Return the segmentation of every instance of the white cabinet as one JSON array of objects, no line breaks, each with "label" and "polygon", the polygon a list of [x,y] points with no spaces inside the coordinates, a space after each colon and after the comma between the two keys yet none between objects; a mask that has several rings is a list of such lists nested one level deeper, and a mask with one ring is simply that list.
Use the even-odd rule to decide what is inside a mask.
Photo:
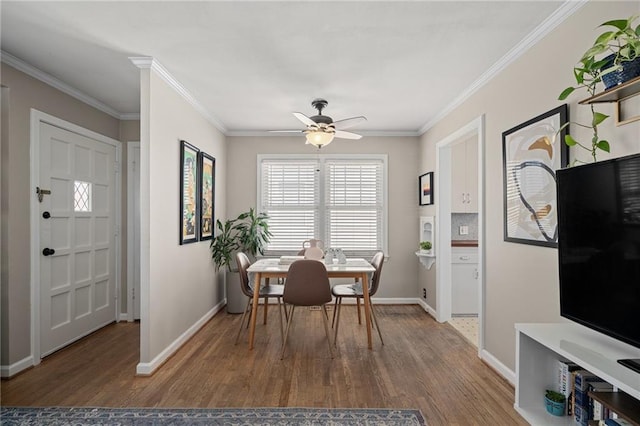
[{"label": "white cabinet", "polygon": [[478,298],[479,294],[478,283],[478,249],[474,247],[452,247],[452,301],[451,312],[455,315],[478,315]]},{"label": "white cabinet", "polygon": [[637,421],[636,413],[631,406],[638,407],[640,398],[640,374],[617,363],[618,359],[640,358],[640,350],[602,334],[574,323],[560,324],[516,324],[516,379],[515,408],[531,425],[577,425],[571,416],[556,417],[547,413],[543,402],[544,390],[557,388],[558,360],[572,361],[616,387],[630,396],[629,401],[618,406],[614,403],[608,406],[622,416],[627,416]]},{"label": "white cabinet", "polygon": [[452,212],[465,213],[478,212],[478,163],[477,142],[474,138],[457,144],[452,147]]}]

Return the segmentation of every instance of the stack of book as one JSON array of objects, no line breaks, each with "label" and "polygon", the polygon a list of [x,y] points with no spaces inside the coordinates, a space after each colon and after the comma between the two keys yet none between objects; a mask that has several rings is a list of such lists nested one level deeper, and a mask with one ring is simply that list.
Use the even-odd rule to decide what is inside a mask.
[{"label": "stack of book", "polygon": [[305,259],[305,256],[281,256],[279,259],[279,264],[282,265],[289,265],[295,261],[298,260]]},{"label": "stack of book", "polygon": [[613,392],[617,390],[613,386],[594,374],[581,368],[577,364],[567,361],[558,361],[558,369],[557,384],[558,392],[566,396],[567,405],[566,403],[567,410],[565,414],[573,417],[577,424],[585,426],[626,426],[632,423],[618,417],[618,415],[607,406],[603,404],[591,395],[597,392]]}]

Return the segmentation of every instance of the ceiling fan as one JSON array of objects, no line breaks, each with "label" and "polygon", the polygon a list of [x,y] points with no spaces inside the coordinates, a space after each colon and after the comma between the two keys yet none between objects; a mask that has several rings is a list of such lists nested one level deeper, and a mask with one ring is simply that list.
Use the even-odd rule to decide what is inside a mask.
[{"label": "ceiling fan", "polygon": [[272,132],[303,132],[306,136],[306,143],[311,144],[320,148],[331,143],[334,138],[355,139],[359,139],[363,136],[355,133],[344,131],[344,129],[350,128],[358,124],[367,120],[365,116],[359,116],[335,121],[330,117],[326,115],[322,115],[322,111],[328,104],[327,100],[318,98],[313,100],[311,104],[318,112],[318,114],[310,117],[300,112],[295,112],[292,114],[308,127],[304,130],[276,130]]}]

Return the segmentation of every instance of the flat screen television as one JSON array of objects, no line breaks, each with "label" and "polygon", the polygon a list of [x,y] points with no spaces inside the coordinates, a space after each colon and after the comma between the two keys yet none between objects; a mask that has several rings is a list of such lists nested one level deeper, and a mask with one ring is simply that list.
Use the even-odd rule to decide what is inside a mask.
[{"label": "flat screen television", "polygon": [[[557,170],[558,242],[560,294],[560,314],[564,317],[634,346],[640,348],[640,154]],[[617,360],[622,364],[640,373],[640,359]]]}]

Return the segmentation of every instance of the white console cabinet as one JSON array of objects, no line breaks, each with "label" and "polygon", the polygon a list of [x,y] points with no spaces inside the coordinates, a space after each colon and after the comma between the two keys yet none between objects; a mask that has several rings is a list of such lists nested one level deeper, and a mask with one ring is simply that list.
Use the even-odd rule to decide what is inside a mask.
[{"label": "white console cabinet", "polygon": [[[575,323],[549,324],[516,324],[516,377],[515,408],[531,425],[577,425],[571,416],[558,417],[548,414],[544,406],[544,390],[557,388],[558,360],[572,361],[631,396],[631,403],[636,409],[640,403],[640,374],[618,363],[616,359],[640,358],[640,349],[634,347]],[[635,417],[637,412],[631,411],[631,416]]]}]

